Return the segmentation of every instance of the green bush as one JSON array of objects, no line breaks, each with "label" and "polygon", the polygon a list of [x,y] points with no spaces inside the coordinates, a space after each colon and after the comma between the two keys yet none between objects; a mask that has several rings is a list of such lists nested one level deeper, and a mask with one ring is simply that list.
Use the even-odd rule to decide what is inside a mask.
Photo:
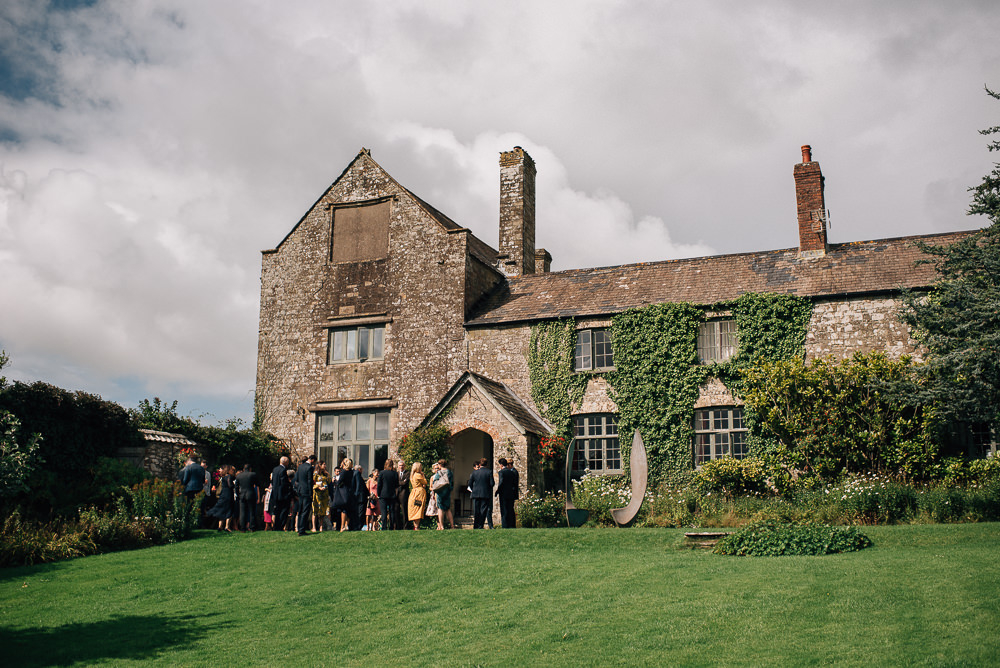
[{"label": "green bush", "polygon": [[696,471],[692,483],[695,489],[703,493],[717,493],[729,497],[752,495],[768,495],[774,491],[769,484],[767,467],[762,459],[755,457],[748,457],[744,459],[737,459],[733,457],[724,457],[706,462]]},{"label": "green bush", "polygon": [[872,475],[862,475],[847,479],[844,483],[834,488],[832,492],[835,502],[840,495],[839,503],[847,522],[867,524],[894,524],[913,518],[918,508],[918,494],[912,486],[899,483]]},{"label": "green bush", "polygon": [[95,553],[97,548],[85,532],[59,521],[43,524],[23,519],[19,511],[14,510],[4,521],[2,533],[0,537],[0,567],[29,565],[73,558]]},{"label": "green bush", "polygon": [[582,478],[573,481],[573,503],[578,508],[585,509],[590,512],[590,521],[606,526],[613,526],[614,522],[610,514],[611,509],[625,507],[629,502],[631,497],[630,488],[625,477],[618,475],[601,475],[588,472]]},{"label": "green bush", "polygon": [[713,550],[716,554],[742,556],[822,555],[860,550],[872,546],[872,541],[855,527],[834,527],[811,524],[783,524],[772,521],[754,522],[719,541]]},{"label": "green bush", "polygon": [[403,436],[398,445],[398,453],[406,463],[422,462],[425,472],[429,472],[433,463],[441,459],[449,459],[449,430],[447,426],[441,423],[435,423],[418,428]]},{"label": "green bush", "polygon": [[191,536],[199,518],[199,502],[188,503],[179,484],[161,480],[147,480],[123,492],[116,500],[112,510],[84,509],[75,521],[56,520],[46,523],[25,521],[16,510],[5,519],[0,540],[0,566],[25,565],[61,560],[98,553],[133,549],[183,540]]},{"label": "green bush", "polygon": [[554,492],[540,496],[532,486],[525,495],[515,502],[515,510],[518,522],[523,528],[538,528],[561,527],[566,527],[565,505],[566,499],[564,492]]}]

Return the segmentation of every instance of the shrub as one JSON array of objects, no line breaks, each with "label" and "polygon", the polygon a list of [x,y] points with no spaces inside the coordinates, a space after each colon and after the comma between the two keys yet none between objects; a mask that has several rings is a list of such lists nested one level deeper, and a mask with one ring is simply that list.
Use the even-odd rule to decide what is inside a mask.
[{"label": "shrub", "polygon": [[532,486],[525,495],[515,502],[515,510],[520,526],[528,528],[566,527],[565,506],[566,498],[563,492],[553,492],[540,496]]},{"label": "shrub", "polygon": [[86,533],[58,521],[46,524],[23,520],[19,511],[13,511],[4,521],[2,533],[0,537],[0,567],[30,565],[72,558],[95,553],[97,548]]},{"label": "shrub", "polygon": [[23,520],[18,511],[11,513],[4,522],[0,543],[0,566],[25,565],[61,560],[98,553],[132,549],[173,542],[189,538],[196,527],[199,515],[199,503],[187,503],[180,484],[161,480],[147,480],[123,492],[115,501],[114,508],[106,511],[93,508],[84,509],[75,521],[54,520],[45,524]]},{"label": "shrub", "polygon": [[448,442],[449,430],[447,426],[441,423],[435,423],[418,428],[403,436],[398,445],[398,452],[405,462],[411,463],[419,461],[423,464],[425,471],[429,471],[433,462],[448,458],[449,448]]},{"label": "shrub", "polygon": [[917,510],[918,495],[913,487],[875,476],[862,476],[851,477],[843,484],[833,488],[832,493],[835,501],[840,497],[839,501],[847,521],[865,524],[892,524],[912,518]]},{"label": "shrub", "polygon": [[717,554],[744,556],[821,555],[860,550],[872,546],[872,541],[855,527],[834,527],[811,524],[782,524],[772,521],[754,522],[719,541],[713,551]]},{"label": "shrub", "polygon": [[692,483],[696,490],[705,493],[718,493],[730,497],[746,495],[759,495],[771,493],[765,464],[761,459],[754,457],[739,459],[732,457],[724,457],[706,462],[696,472]]},{"label": "shrub", "polygon": [[623,507],[629,503],[631,495],[627,480],[624,476],[594,474],[588,471],[582,478],[573,481],[573,501],[576,508],[587,509],[590,513],[590,520],[602,525],[609,526],[614,525],[610,509]]}]

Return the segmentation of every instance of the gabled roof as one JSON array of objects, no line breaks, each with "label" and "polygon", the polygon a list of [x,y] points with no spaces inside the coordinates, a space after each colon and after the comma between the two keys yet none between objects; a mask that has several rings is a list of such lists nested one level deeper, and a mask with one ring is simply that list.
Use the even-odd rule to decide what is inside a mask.
[{"label": "gabled roof", "polygon": [[[341,173],[312,205],[307,210],[295,225],[273,249],[261,251],[265,253],[271,253],[277,251],[313,210],[330,192],[355,164],[361,159],[365,159],[385,174],[389,181],[414,200],[419,207],[445,230],[451,232],[465,232],[474,237],[469,229],[461,226],[446,215],[403,186],[372,158],[370,150],[366,148],[362,148]],[[479,239],[478,245],[472,245],[473,253],[490,265],[495,259],[497,252]],[[484,254],[481,247],[488,249]]]},{"label": "gabled roof", "polygon": [[939,245],[950,244],[975,232],[968,231],[837,244],[830,244],[824,257],[800,257],[798,248],[575,270],[512,277],[484,301],[477,314],[466,323],[467,327],[571,317],[610,315],[632,308],[665,302],[688,302],[706,305],[734,299],[747,292],[770,292],[817,298],[928,287],[937,279],[936,271],[931,264],[916,265],[916,260],[928,258],[914,244],[918,241]]},{"label": "gabled roof", "polygon": [[445,396],[423,421],[424,425],[431,423],[459,396],[462,390],[469,386],[475,387],[521,434],[532,433],[543,435],[552,433],[552,427],[504,384],[467,370],[456,382]]}]

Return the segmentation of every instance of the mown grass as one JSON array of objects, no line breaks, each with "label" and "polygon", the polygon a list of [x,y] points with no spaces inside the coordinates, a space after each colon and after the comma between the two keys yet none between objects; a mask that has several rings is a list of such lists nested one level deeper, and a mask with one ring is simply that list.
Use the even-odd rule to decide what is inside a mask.
[{"label": "mown grass", "polygon": [[208,532],[184,543],[0,571],[0,639],[4,665],[132,665],[136,663],[195,666],[254,665],[755,665],[995,665],[1000,659],[1000,635],[995,631],[1000,608],[1000,524],[865,527],[876,546],[859,552],[819,557],[734,558],[685,548],[682,529],[581,529],[323,534],[300,538],[291,534],[220,535]]}]

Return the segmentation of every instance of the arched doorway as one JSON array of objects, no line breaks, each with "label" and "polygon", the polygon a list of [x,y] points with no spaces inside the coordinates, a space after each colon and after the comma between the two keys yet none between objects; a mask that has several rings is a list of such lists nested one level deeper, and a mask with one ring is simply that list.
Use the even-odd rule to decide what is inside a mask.
[{"label": "arched doorway", "polygon": [[471,427],[455,434],[451,438],[452,468],[455,478],[455,489],[453,495],[453,509],[456,518],[463,517],[472,517],[473,513],[471,495],[467,488],[467,483],[473,470],[474,463],[485,456],[492,468],[493,462],[493,438],[487,433]]}]

